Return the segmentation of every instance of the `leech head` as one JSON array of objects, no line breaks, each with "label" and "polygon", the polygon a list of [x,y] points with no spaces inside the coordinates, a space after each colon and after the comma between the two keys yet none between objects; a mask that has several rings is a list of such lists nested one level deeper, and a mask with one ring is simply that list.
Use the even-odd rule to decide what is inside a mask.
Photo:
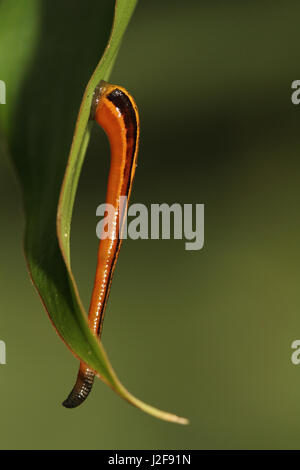
[{"label": "leech head", "polygon": [[95,113],[100,100],[106,91],[109,85],[108,83],[103,80],[101,80],[94,90],[92,102],[91,106],[91,110],[89,119],[92,120],[96,119],[95,118]]}]

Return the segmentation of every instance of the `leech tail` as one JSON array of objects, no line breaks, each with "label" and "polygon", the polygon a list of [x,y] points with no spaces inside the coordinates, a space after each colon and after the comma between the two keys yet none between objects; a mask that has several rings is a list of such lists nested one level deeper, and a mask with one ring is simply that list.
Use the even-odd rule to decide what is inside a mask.
[{"label": "leech tail", "polygon": [[77,380],[72,390],[66,400],[61,404],[67,408],[76,408],[84,402],[88,396],[92,388],[94,382],[95,374],[91,369],[85,368],[84,369],[80,368],[78,375]]}]

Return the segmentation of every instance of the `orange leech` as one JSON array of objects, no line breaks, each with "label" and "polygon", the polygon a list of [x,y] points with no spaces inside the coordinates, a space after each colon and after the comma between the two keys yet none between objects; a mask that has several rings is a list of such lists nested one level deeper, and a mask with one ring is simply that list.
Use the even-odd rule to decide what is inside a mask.
[{"label": "orange leech", "polygon": [[[105,238],[101,237],[98,252],[98,259],[94,284],[89,311],[88,321],[92,332],[100,338],[102,330],[105,309],[108,298],[113,275],[122,241],[120,236],[128,207],[120,207],[120,197],[127,197],[128,204],[136,166],[139,138],[139,119],[137,107],[133,99],[124,88],[101,81],[96,89],[93,102],[91,116],[104,130],[109,138],[111,158],[106,197],[106,203],[114,207],[113,220],[108,225],[109,232],[105,232]],[[75,408],[85,401],[91,390],[93,385],[95,374],[85,363],[81,362],[76,383],[68,397],[62,404],[68,408]]]}]

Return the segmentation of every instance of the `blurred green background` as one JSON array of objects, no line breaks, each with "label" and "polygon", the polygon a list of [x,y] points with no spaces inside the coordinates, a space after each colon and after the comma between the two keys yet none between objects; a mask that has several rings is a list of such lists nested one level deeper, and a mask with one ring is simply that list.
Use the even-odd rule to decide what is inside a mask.
[{"label": "blurred green background", "polygon": [[[233,448],[300,448],[300,368],[291,363],[291,341],[300,338],[300,249],[299,184],[300,108],[291,104],[291,81],[300,78],[299,20],[300,6],[298,1],[249,0],[167,1],[153,0],[139,4],[127,32],[111,78],[112,82],[124,85],[135,97],[141,116],[141,145],[132,201],[146,204],[166,202],[205,203],[205,247],[199,252],[185,251],[183,241],[125,241],[115,275],[104,326],[103,341],[116,372],[131,392],[154,405],[190,418],[191,424],[187,427],[161,422],[128,405],[98,379],[87,403],[75,410],[66,410],[60,404],[72,387],[79,365],[56,334],[29,280],[22,251],[23,221],[20,192],[11,166],[4,157],[0,161],[1,258],[0,337],[7,344],[7,365],[0,366],[0,448],[194,449]],[[95,235],[96,207],[104,201],[109,160],[108,142],[100,129],[95,129],[84,166],[75,207],[72,232],[72,263],[83,300],[88,307],[93,279],[98,241]],[[93,64],[77,56],[74,72],[82,65],[86,68],[88,78],[99,57],[99,52]],[[78,95],[75,108],[81,103]],[[42,41],[45,30],[39,32]]]}]

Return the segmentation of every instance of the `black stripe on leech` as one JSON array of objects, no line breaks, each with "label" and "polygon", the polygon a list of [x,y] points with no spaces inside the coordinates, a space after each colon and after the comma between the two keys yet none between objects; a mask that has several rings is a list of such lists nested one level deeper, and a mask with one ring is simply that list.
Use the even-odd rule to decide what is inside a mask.
[{"label": "black stripe on leech", "polygon": [[[133,164],[136,148],[137,130],[137,126],[136,113],[130,100],[124,92],[119,89],[114,89],[111,93],[107,95],[107,99],[113,103],[117,107],[123,118],[126,130],[126,140],[132,139],[133,143],[133,147],[131,151],[131,155],[126,154],[126,161],[128,161],[128,156],[130,159],[130,165],[126,165],[124,172],[125,174],[129,169],[128,182],[126,190],[126,196],[129,190],[131,180],[130,175],[132,171]],[[102,306],[102,311],[100,315],[100,319],[97,331],[97,336],[99,336],[103,320],[102,317],[108,298],[110,287],[112,280],[111,276],[110,279],[108,279],[106,291]],[[120,244],[120,238],[118,240],[111,266],[111,273],[113,272],[116,261],[116,256],[119,250]]]},{"label": "black stripe on leech", "polygon": [[[131,155],[126,154],[126,161],[130,160],[130,168],[125,167],[124,172],[125,174],[129,169],[129,175],[132,170],[133,161],[136,149],[137,127],[136,112],[130,100],[126,94],[120,89],[117,88],[107,95],[107,99],[109,100],[117,107],[123,118],[126,130],[126,139],[133,142],[133,148],[129,150],[131,150]],[[128,181],[129,181],[126,193],[127,194],[129,189],[130,179],[129,177]]]},{"label": "black stripe on leech", "polygon": [[137,125],[136,118],[136,114],[132,104],[130,100],[126,94],[122,91],[117,88],[107,95],[107,99],[111,101],[119,110],[123,117],[126,129],[128,130],[133,127],[134,134],[133,136],[136,140]]}]

